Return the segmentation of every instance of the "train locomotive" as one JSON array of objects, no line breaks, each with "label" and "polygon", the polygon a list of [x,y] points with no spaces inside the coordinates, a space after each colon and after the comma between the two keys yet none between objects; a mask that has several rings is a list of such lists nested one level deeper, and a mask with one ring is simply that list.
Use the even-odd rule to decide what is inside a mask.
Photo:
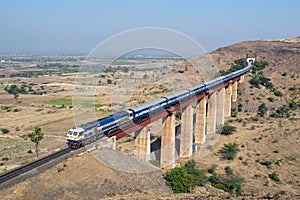
[{"label": "train locomotive", "polygon": [[67,135],[67,143],[70,148],[79,148],[87,144],[104,136],[108,136],[109,137],[117,133],[120,129],[124,129],[137,124],[142,121],[160,113],[167,109],[171,108],[200,94],[204,92],[207,92],[217,86],[228,82],[233,79],[243,75],[247,73],[250,70],[252,62],[249,62],[248,66],[243,69],[239,70],[227,75],[219,77],[191,88],[182,90],[178,92],[162,97],[157,99],[116,113],[89,123],[81,125],[77,127],[68,130]]}]

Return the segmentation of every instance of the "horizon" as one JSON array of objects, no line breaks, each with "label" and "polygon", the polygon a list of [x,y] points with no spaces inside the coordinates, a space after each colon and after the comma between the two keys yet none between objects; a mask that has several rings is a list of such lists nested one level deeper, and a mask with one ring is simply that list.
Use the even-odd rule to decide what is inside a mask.
[{"label": "horizon", "polygon": [[232,0],[228,2],[218,1],[203,2],[193,1],[185,3],[179,1],[165,2],[154,1],[150,2],[142,2],[134,0],[123,2],[113,1],[109,2],[95,1],[84,2],[78,1],[61,1],[41,2],[32,0],[24,2],[13,0],[9,1],[3,0],[1,7],[0,20],[2,29],[0,33],[0,54],[38,54],[86,55],[96,46],[110,37],[125,31],[145,27],[160,27],[174,30],[187,35],[202,45],[207,52],[211,52],[219,48],[244,41],[261,40],[276,40],[299,37],[300,27],[300,13],[296,10],[300,7],[300,2],[294,0],[282,1],[263,1],[255,0],[250,3]]}]

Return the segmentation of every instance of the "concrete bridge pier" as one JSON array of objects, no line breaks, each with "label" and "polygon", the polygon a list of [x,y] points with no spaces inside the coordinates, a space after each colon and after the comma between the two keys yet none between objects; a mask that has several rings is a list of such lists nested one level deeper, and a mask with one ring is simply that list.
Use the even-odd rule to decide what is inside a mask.
[{"label": "concrete bridge pier", "polygon": [[113,148],[111,149],[116,150],[116,136],[113,136],[109,138],[108,137],[107,141],[110,145],[110,148]]},{"label": "concrete bridge pier", "polygon": [[193,107],[190,105],[188,105],[188,106],[182,109],[181,125],[180,144],[180,157],[190,157],[192,154],[193,135]]},{"label": "concrete bridge pier", "polygon": [[244,75],[243,74],[240,78],[239,82],[242,83],[243,83],[245,79]]},{"label": "concrete bridge pier", "polygon": [[225,113],[224,113],[227,117],[231,116],[231,106],[232,90],[232,86],[230,83],[227,88],[225,90],[226,95],[225,102]]},{"label": "concrete bridge pier", "polygon": [[175,167],[175,114],[174,112],[170,112],[168,116],[164,118],[163,119],[163,131],[161,139],[161,156],[160,165],[162,168],[167,167]]},{"label": "concrete bridge pier", "polygon": [[196,122],[195,129],[195,143],[198,144],[204,144],[206,137],[206,113],[207,97],[203,97],[197,104]]},{"label": "concrete bridge pier", "polygon": [[207,134],[215,133],[216,129],[216,122],[217,106],[217,102],[216,91],[209,96],[208,100],[207,123]]},{"label": "concrete bridge pier", "polygon": [[144,127],[136,132],[137,136],[135,140],[135,148],[137,157],[141,160],[145,160],[146,161],[150,160],[150,130],[146,127]]},{"label": "concrete bridge pier", "polygon": [[236,102],[237,100],[237,88],[238,84],[237,86],[238,82],[236,80],[232,85],[232,102]]},{"label": "concrete bridge pier", "polygon": [[225,108],[225,88],[221,88],[217,94],[217,108],[216,125],[218,126],[222,124],[224,124]]}]

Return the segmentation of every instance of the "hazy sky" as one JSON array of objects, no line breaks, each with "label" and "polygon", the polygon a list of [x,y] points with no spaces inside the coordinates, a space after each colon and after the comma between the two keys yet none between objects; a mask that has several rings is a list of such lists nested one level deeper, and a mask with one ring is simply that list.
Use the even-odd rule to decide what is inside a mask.
[{"label": "hazy sky", "polygon": [[97,0],[23,0],[0,0],[0,52],[16,53],[25,52],[39,52],[88,53],[99,43],[109,37],[122,31],[134,28],[147,27],[160,27],[173,29],[188,35],[201,44],[208,52],[223,46],[246,40],[263,39],[278,39],[300,36],[300,0],[253,0],[249,1],[243,0],[197,0],[193,1],[161,0]]}]

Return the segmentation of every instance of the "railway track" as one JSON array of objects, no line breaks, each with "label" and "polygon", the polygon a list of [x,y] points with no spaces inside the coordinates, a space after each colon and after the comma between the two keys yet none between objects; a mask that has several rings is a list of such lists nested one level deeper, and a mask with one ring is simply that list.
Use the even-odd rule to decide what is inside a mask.
[{"label": "railway track", "polygon": [[65,148],[54,153],[46,156],[39,159],[26,164],[13,169],[1,174],[0,175],[0,185],[3,183],[8,181],[18,176],[30,171],[47,163],[71,152],[73,150],[69,148]]}]

